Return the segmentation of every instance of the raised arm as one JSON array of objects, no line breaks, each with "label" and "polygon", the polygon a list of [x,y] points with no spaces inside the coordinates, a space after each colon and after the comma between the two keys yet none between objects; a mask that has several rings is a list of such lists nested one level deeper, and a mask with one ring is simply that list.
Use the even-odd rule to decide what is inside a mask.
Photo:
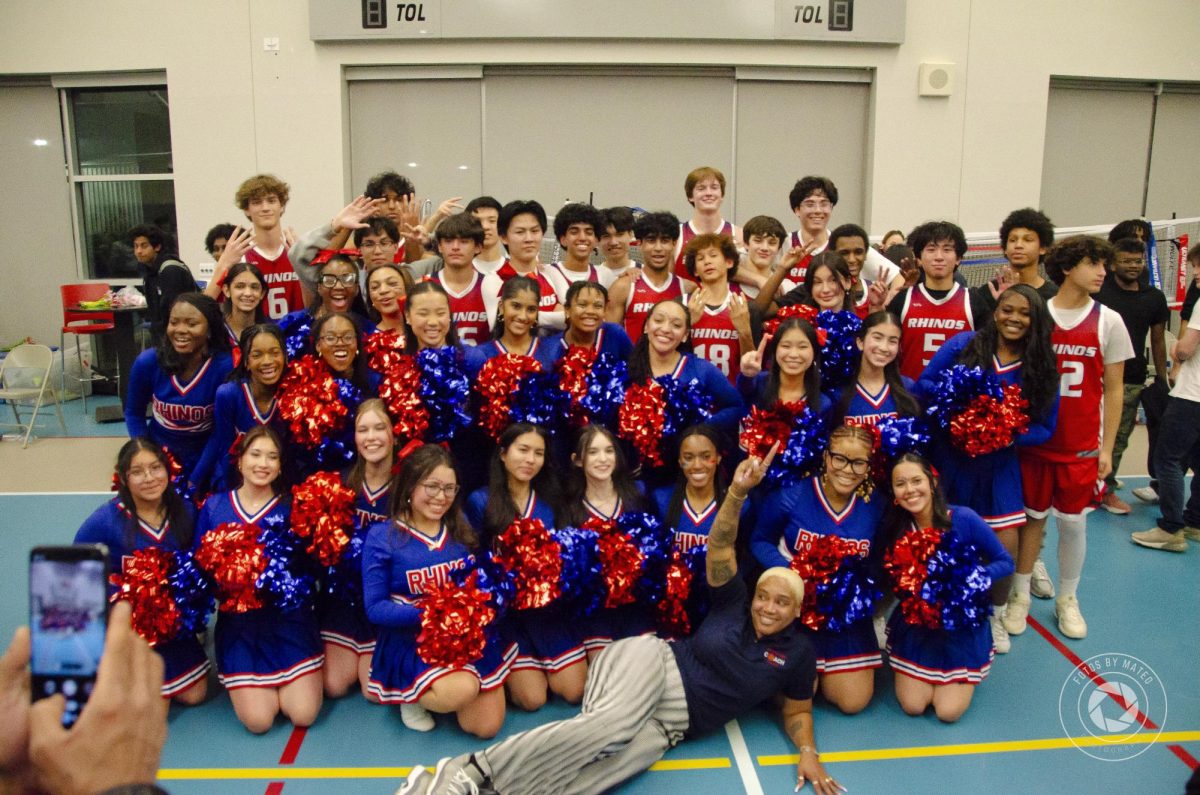
[{"label": "raised arm", "polygon": [[706,556],[706,577],[710,587],[716,588],[730,581],[737,573],[735,546],[742,507],[751,489],[761,482],[777,451],[778,444],[774,444],[765,458],[751,457],[744,460],[739,464],[708,536],[708,548]]}]

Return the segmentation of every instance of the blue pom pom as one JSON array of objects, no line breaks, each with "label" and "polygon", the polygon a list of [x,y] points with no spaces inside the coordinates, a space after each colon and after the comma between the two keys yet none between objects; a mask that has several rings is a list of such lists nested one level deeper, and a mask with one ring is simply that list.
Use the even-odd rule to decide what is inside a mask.
[{"label": "blue pom pom", "polygon": [[944,430],[949,428],[952,421],[973,401],[980,396],[987,395],[999,400],[1003,399],[1003,387],[995,373],[978,368],[957,364],[936,375],[927,398],[926,414],[935,426]]},{"label": "blue pom pom", "polygon": [[603,577],[603,569],[598,553],[596,531],[570,527],[551,529],[551,535],[561,548],[563,566],[561,580],[561,606],[572,615],[587,616],[594,614],[604,603],[607,592]]},{"label": "blue pom pom", "polygon": [[428,442],[446,442],[454,438],[460,430],[471,424],[471,418],[467,411],[470,384],[460,365],[460,351],[454,346],[448,346],[438,349],[426,349],[416,353],[415,362],[421,373],[420,396],[429,416]]},{"label": "blue pom pom", "polygon": [[461,586],[473,573],[476,577],[476,585],[480,591],[489,595],[493,606],[497,612],[497,616],[489,629],[496,627],[501,619],[507,612],[516,591],[515,583],[512,575],[500,565],[495,562],[490,552],[479,554],[472,566],[456,569],[451,576]]},{"label": "blue pom pom", "polygon": [[882,594],[865,558],[855,555],[844,560],[832,577],[827,581],[817,585],[816,608],[828,618],[824,629],[833,632],[840,632],[872,617],[875,606]]},{"label": "blue pom pom", "polygon": [[269,595],[273,604],[285,611],[297,609],[310,604],[314,593],[315,579],[307,570],[302,555],[301,539],[291,533],[269,531],[264,529],[260,535],[264,548],[264,556],[267,562],[265,570],[260,574],[256,584],[258,590]]},{"label": "blue pom pom", "polygon": [[909,452],[925,455],[929,449],[931,439],[927,426],[920,418],[914,417],[896,417],[884,418],[875,426],[880,436],[880,451],[889,460]]},{"label": "blue pom pom", "polygon": [[703,388],[698,379],[691,379],[685,382],[668,374],[655,379],[664,389],[663,395],[665,406],[662,436],[664,440],[672,439],[688,427],[707,421],[712,416],[712,399]]},{"label": "blue pom pom", "polygon": [[982,565],[980,549],[951,532],[944,533],[936,551],[929,559],[927,567],[928,572],[922,587],[921,597],[931,603],[941,604],[942,627],[948,631],[981,627],[987,621],[991,608],[991,578]]},{"label": "blue pom pom", "polygon": [[777,487],[794,485],[810,476],[819,467],[827,441],[824,422],[818,413],[806,408],[795,416],[792,430],[784,447],[776,453],[776,457],[767,473],[766,478],[770,483]]},{"label": "blue pom pom", "polygon": [[617,520],[618,529],[626,535],[643,556],[642,576],[639,581],[636,590],[638,599],[643,605],[652,606],[661,601],[665,588],[664,576],[667,568],[672,547],[672,535],[670,530],[652,514],[641,512],[628,512],[622,514]]},{"label": "blue pom pom", "polygon": [[363,597],[361,564],[364,533],[356,532],[351,538],[337,563],[328,567],[325,577],[325,590],[335,601],[353,607],[361,606]]},{"label": "blue pom pom", "polygon": [[619,409],[624,400],[625,391],[628,385],[628,371],[626,363],[609,353],[600,353],[595,359],[588,373],[587,380],[587,391],[580,399],[579,404],[587,414],[590,422],[612,428],[616,427]]},{"label": "blue pom pom", "polygon": [[836,389],[851,382],[857,370],[859,358],[861,354],[856,343],[857,334],[861,327],[861,321],[854,312],[842,310],[838,311],[824,310],[817,314],[816,326],[826,331],[826,343],[821,347],[819,367],[821,376],[822,389]]},{"label": "blue pom pom", "polygon": [[311,332],[314,317],[308,312],[300,312],[286,316],[278,321],[284,336],[288,360],[292,361],[304,355],[312,353]]},{"label": "blue pom pom", "polygon": [[209,616],[214,608],[214,594],[209,579],[197,565],[191,552],[177,551],[174,555],[174,562],[168,579],[168,583],[173,600],[179,612],[179,631],[176,637],[181,637],[198,634],[204,630]]},{"label": "blue pom pom", "polygon": [[518,389],[512,396],[510,404],[510,422],[526,422],[546,427],[551,433],[557,432],[567,414],[570,403],[570,396],[560,388],[558,375],[552,372],[528,373],[522,377]]}]

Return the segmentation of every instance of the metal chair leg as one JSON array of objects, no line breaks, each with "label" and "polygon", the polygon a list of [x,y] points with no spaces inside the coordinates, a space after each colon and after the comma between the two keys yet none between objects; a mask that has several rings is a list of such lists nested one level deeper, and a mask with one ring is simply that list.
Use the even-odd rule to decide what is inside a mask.
[{"label": "metal chair leg", "polygon": [[62,364],[60,372],[61,394],[65,395],[66,391],[65,382],[65,372],[66,368],[65,353],[65,332],[60,330],[60,337],[59,356]]},{"label": "metal chair leg", "polygon": [[[84,373],[84,366],[80,346],[81,338],[77,336],[77,357],[81,373],[80,382],[82,405],[83,414],[87,417],[86,393],[86,389],[82,386]],[[87,380],[91,382],[91,369],[89,364],[87,374]]]}]

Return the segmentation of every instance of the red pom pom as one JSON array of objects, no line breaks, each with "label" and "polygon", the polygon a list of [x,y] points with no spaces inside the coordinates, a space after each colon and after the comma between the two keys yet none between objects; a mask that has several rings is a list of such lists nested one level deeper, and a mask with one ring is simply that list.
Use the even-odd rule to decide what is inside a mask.
[{"label": "red pom pom", "polygon": [[883,565],[901,602],[902,615],[907,623],[934,628],[941,627],[941,606],[929,603],[920,596],[928,571],[928,561],[936,551],[944,532],[935,528],[925,528],[920,530],[913,529],[905,533],[886,554]]},{"label": "red pom pom", "polygon": [[561,547],[553,538],[540,520],[532,518],[517,519],[496,537],[493,559],[508,572],[513,573],[516,594],[512,604],[515,609],[532,609],[548,605],[560,596],[562,569]]},{"label": "red pom pom", "polygon": [[293,501],[291,517],[291,530],[298,536],[308,540],[306,551],[323,566],[331,566],[340,561],[343,552],[350,542],[354,529],[355,492],[343,484],[339,475],[333,473],[317,472],[292,489]]},{"label": "red pom pom", "polygon": [[596,531],[598,535],[597,544],[598,555],[602,565],[602,575],[607,591],[604,607],[611,608],[633,603],[635,599],[634,590],[642,575],[644,560],[643,554],[627,535],[619,530],[615,521],[592,518],[585,522],[584,528]]},{"label": "red pom pom", "polygon": [[838,570],[846,557],[859,554],[857,546],[854,541],[831,535],[816,536],[806,549],[797,551],[790,563],[790,568],[798,573],[804,581],[805,585],[801,619],[805,626],[814,630],[821,630],[828,621],[828,616],[822,614],[817,607],[817,585],[828,582]]},{"label": "red pom pom", "polygon": [[567,351],[559,360],[555,366],[560,378],[560,388],[570,396],[570,421],[574,427],[581,427],[587,423],[587,415],[578,402],[588,394],[588,375],[598,353],[596,349],[582,346],[570,346]]},{"label": "red pom pom", "polygon": [[385,373],[379,387],[379,397],[385,402],[390,416],[394,418],[393,432],[398,440],[423,440],[429,425],[429,414],[420,396],[421,373],[412,356],[400,355],[392,360],[390,367]]},{"label": "red pom pom", "polygon": [[476,380],[475,388],[481,399],[479,414],[479,423],[496,442],[509,423],[511,395],[518,389],[521,378],[527,374],[541,372],[541,364],[530,356],[516,354],[503,354],[486,361]]},{"label": "red pom pom", "polygon": [[950,422],[950,436],[955,447],[973,457],[987,454],[1010,446],[1018,435],[1028,427],[1029,419],[1027,412],[1028,402],[1023,398],[1020,386],[1015,383],[1003,387],[1004,397],[1002,402],[984,394],[976,398]]},{"label": "red pom pom", "polygon": [[665,403],[662,386],[653,379],[644,384],[635,384],[629,387],[618,415],[618,436],[632,444],[643,462],[652,466],[662,466],[664,462],[660,450],[663,432]]},{"label": "red pom pom", "polygon": [[487,640],[485,629],[495,620],[496,612],[490,601],[491,597],[478,588],[476,576],[473,572],[461,585],[451,580],[428,589],[420,600],[421,616],[421,629],[417,637],[417,651],[422,660],[433,667],[462,668],[480,658],[485,651]]},{"label": "red pom pom", "polygon": [[[774,335],[783,321],[793,317],[799,317],[815,327],[818,310],[814,307],[801,304],[794,304],[779,309],[775,317],[763,323],[762,328],[764,334]],[[823,346],[824,340],[819,339],[819,343]]]},{"label": "red pom pom", "polygon": [[767,409],[752,406],[750,415],[743,420],[742,431],[739,438],[740,446],[752,457],[765,458],[773,445],[778,444],[781,450],[785,447],[794,425],[796,417],[804,408],[804,402],[790,403],[779,401]]},{"label": "red pom pom", "polygon": [[174,554],[161,548],[148,547],[123,557],[121,571],[110,575],[110,581],[117,589],[111,600],[128,600],[132,609],[132,626],[137,633],[152,646],[173,639],[178,631],[179,611],[170,591],[167,581],[174,563]]},{"label": "red pom pom", "polygon": [[281,417],[287,421],[291,438],[308,448],[317,448],[326,437],[343,428],[350,412],[340,399],[338,387],[328,366],[320,359],[311,355],[306,355],[292,362],[280,383],[277,399],[277,406]]},{"label": "red pom pom", "polygon": [[406,341],[403,333],[397,330],[380,330],[364,336],[362,343],[362,352],[366,355],[368,366],[372,369],[382,374],[388,373],[399,358],[403,357]]},{"label": "red pom pom", "polygon": [[217,587],[220,611],[240,613],[263,607],[258,595],[256,585],[258,578],[266,569],[267,562],[263,547],[258,539],[260,530],[255,524],[225,523],[205,533],[195,557],[197,564],[211,575]]},{"label": "red pom pom", "polygon": [[685,637],[691,634],[691,620],[686,607],[691,593],[693,575],[677,548],[673,552],[665,574],[665,588],[662,601],[656,606],[658,626],[664,634],[674,637]]}]

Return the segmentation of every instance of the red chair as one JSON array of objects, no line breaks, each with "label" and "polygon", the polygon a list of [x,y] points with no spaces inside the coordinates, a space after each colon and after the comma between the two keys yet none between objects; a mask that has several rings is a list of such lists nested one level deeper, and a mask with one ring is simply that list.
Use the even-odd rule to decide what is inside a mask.
[{"label": "red chair", "polygon": [[[60,286],[63,311],[63,324],[60,334],[60,351],[63,358],[61,385],[65,394],[66,365],[65,358],[65,334],[91,335],[109,332],[115,329],[114,317],[112,313],[85,312],[79,309],[81,302],[98,300],[106,295],[111,287],[105,283],[80,283]],[[77,340],[77,356],[81,372],[83,376],[77,379],[81,385],[81,396],[83,400],[83,410],[86,415],[86,392],[82,387],[84,381],[112,380],[117,384],[119,393],[119,373],[110,376],[93,370],[90,362],[85,366]]]}]

